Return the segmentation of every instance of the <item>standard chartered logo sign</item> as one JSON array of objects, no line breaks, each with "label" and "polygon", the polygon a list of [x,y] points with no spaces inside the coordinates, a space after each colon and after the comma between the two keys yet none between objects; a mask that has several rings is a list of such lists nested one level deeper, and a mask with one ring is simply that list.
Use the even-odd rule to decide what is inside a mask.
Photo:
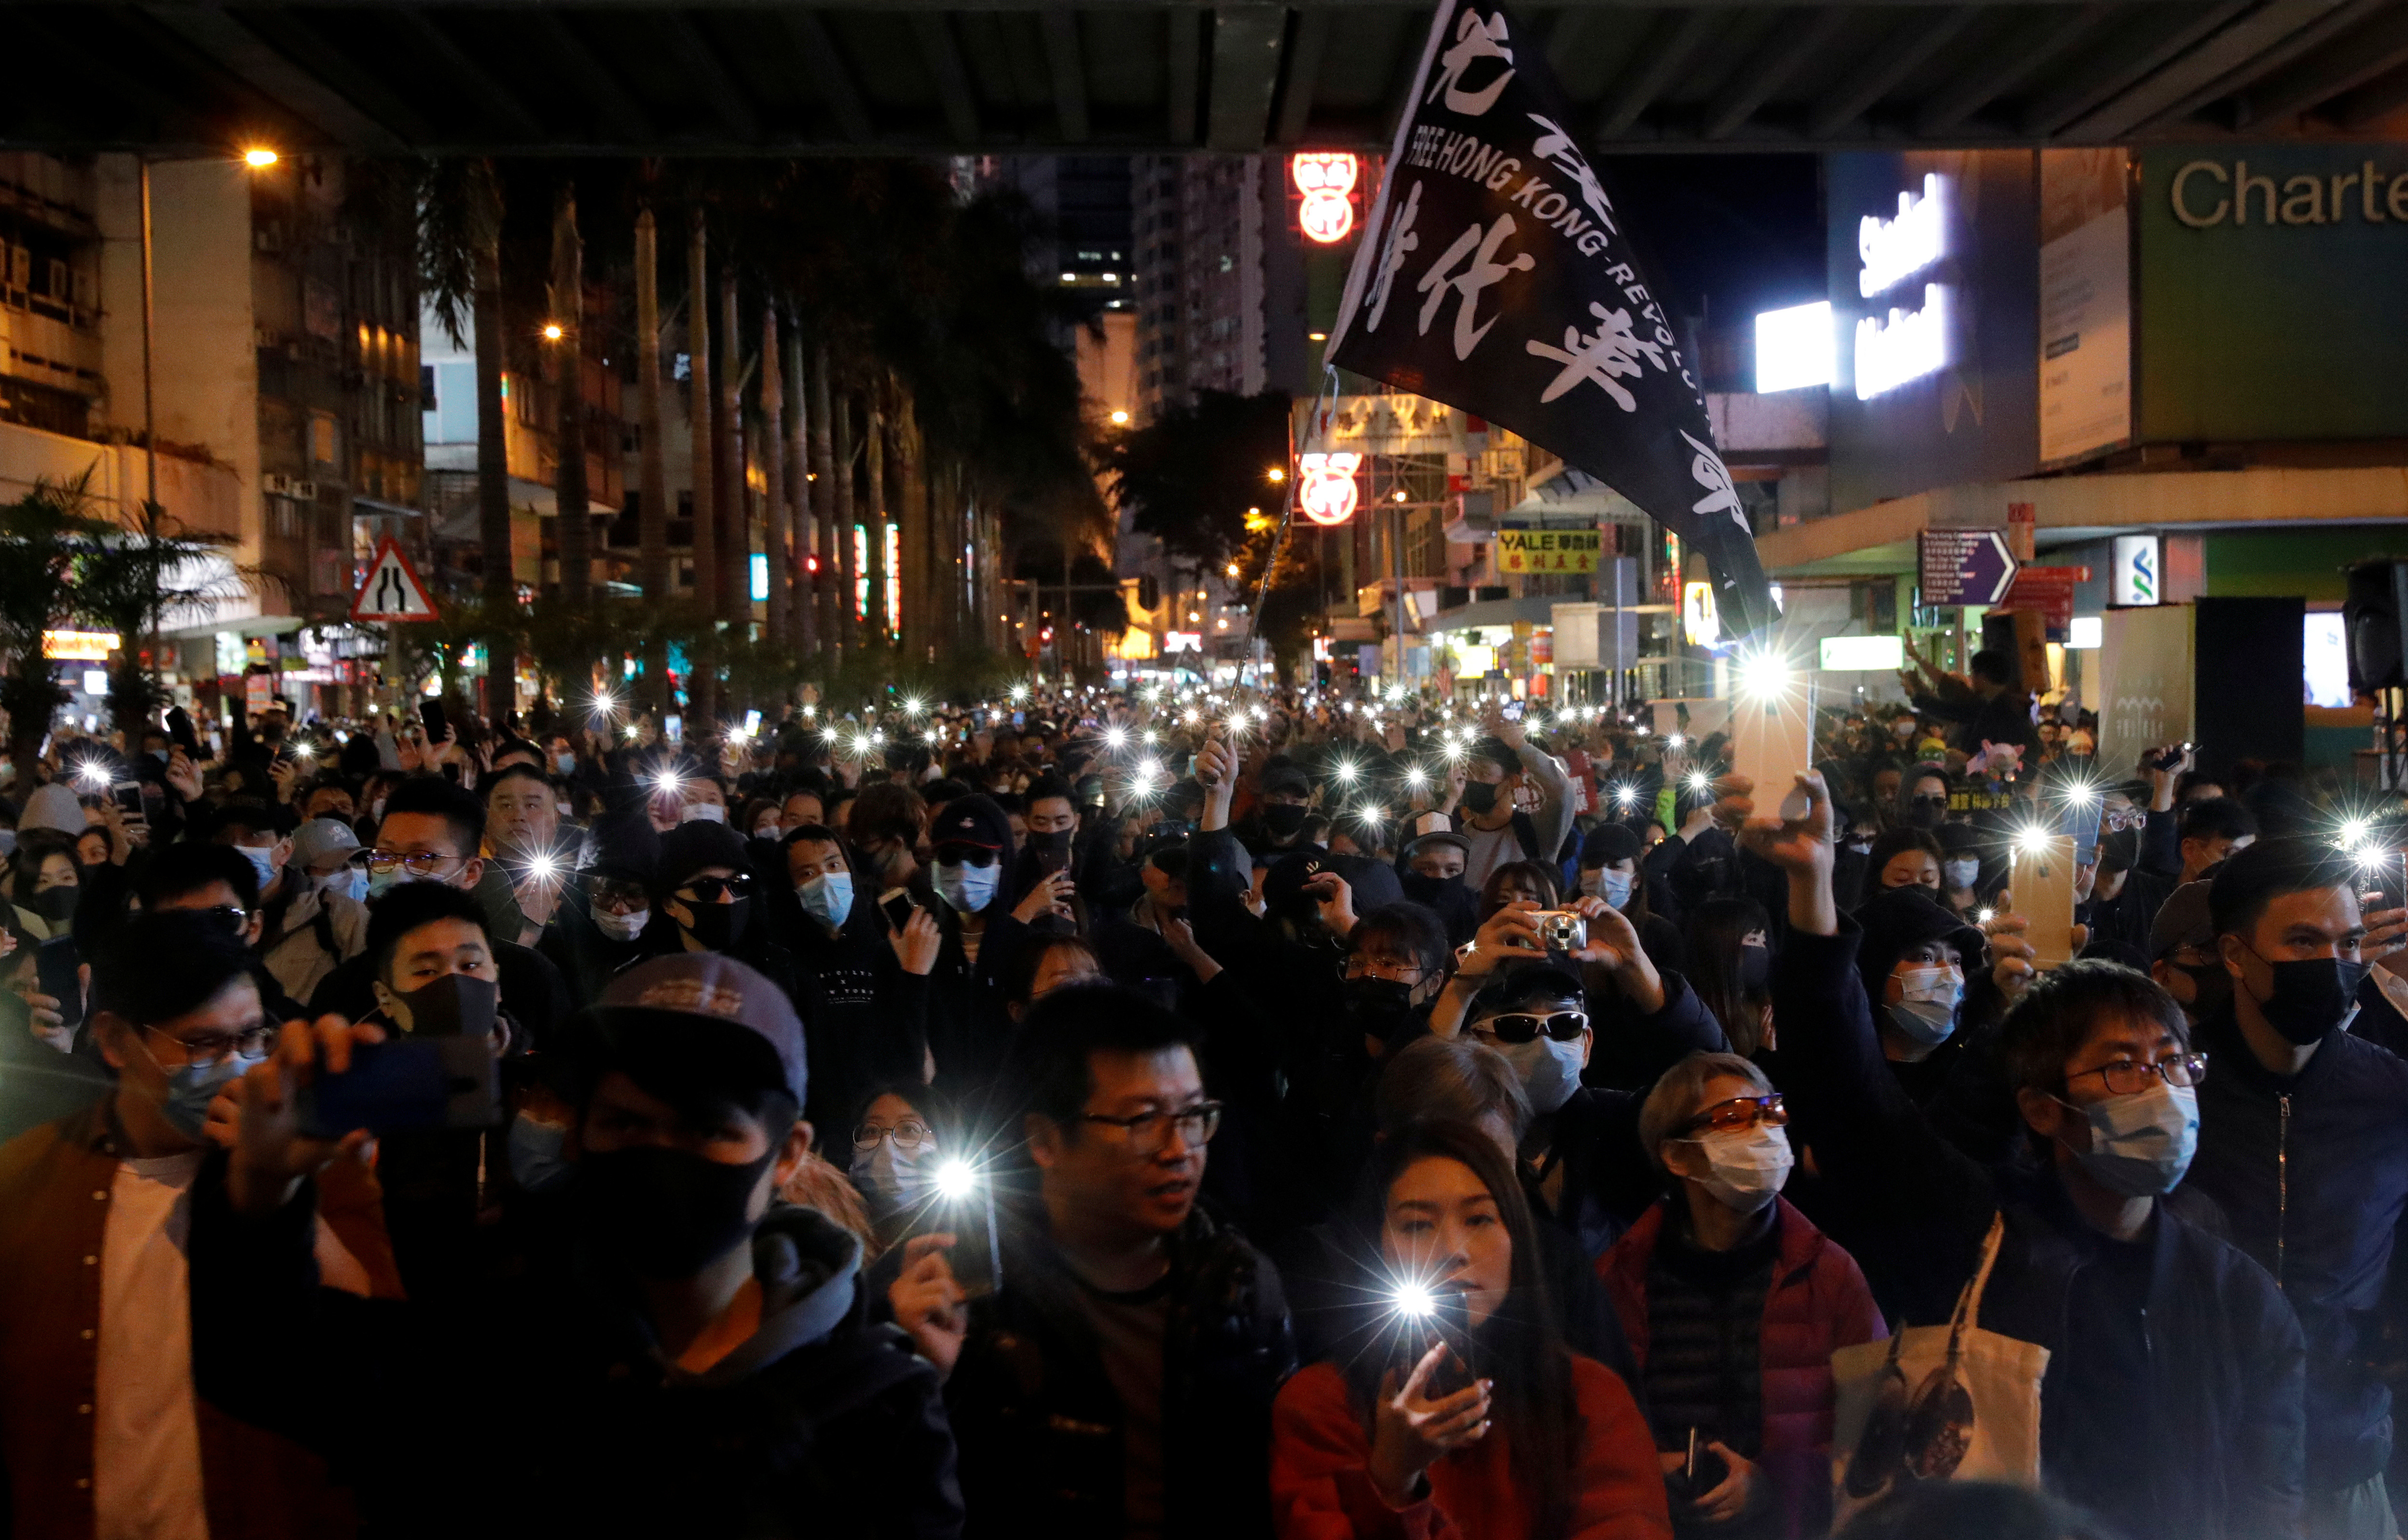
[{"label": "standard chartered logo sign", "polygon": [[2380,171],[2371,158],[2356,169],[2324,174],[2253,172],[2245,158],[2229,162],[2201,158],[2184,164],[2171,180],[2169,195],[2172,216],[2186,226],[2201,229],[2228,225],[2321,225],[2351,222],[2408,223],[2408,174],[2391,175]]},{"label": "standard chartered logo sign", "polygon": [[[1920,308],[1894,305],[1884,315],[1859,317],[1854,333],[1854,373],[1856,397],[1868,400],[1943,367],[1948,363],[1949,292],[1945,285],[1926,281],[1918,294],[1899,296]],[[1860,295],[1870,299],[1889,292],[1939,263],[1947,253],[1947,222],[1951,180],[1935,173],[1924,176],[1920,191],[1900,193],[1895,218],[1866,216],[1859,223]]]}]

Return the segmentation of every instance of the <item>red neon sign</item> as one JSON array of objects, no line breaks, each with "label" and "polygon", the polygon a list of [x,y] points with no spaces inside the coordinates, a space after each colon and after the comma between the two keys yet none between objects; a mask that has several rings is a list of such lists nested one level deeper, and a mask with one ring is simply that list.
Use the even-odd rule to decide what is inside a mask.
[{"label": "red neon sign", "polygon": [[1353,231],[1356,220],[1351,194],[1359,176],[1359,158],[1348,152],[1298,152],[1291,158],[1291,178],[1302,199],[1298,217],[1300,229],[1307,237],[1320,244],[1342,242]]}]

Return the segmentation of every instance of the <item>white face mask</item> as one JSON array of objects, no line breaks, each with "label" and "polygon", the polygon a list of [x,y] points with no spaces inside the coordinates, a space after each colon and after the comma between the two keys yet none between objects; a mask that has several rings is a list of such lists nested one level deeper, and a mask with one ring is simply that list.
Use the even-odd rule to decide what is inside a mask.
[{"label": "white face mask", "polygon": [[932,1187],[938,1164],[938,1144],[933,1136],[908,1149],[888,1134],[867,1149],[855,1148],[847,1173],[875,1216],[882,1216],[917,1204]]},{"label": "white face mask", "polygon": [[1952,858],[1943,863],[1943,879],[1945,886],[1951,890],[1971,889],[1978,876],[1980,864],[1978,858]]},{"label": "white face mask", "polygon": [[591,912],[595,926],[607,939],[620,943],[632,942],[645,928],[649,919],[649,909],[639,909],[622,915],[597,907]]},{"label": "white face mask", "polygon": [[1892,1024],[1911,1041],[1929,1047],[1943,1043],[1956,1029],[1957,1010],[1963,997],[1964,978],[1960,968],[1953,964],[1928,964],[1911,967],[1899,975],[1903,992],[1901,1001],[1887,1008]]},{"label": "white face mask", "polygon": [[720,804],[705,802],[695,802],[682,805],[681,815],[681,823],[706,821],[724,825],[727,821],[727,810]]},{"label": "white face mask", "polygon": [[782,826],[775,820],[765,820],[752,830],[753,839],[774,842],[780,839],[782,833]]},{"label": "white face mask", "polygon": [[1784,1130],[1759,1122],[1747,1130],[1708,1132],[1693,1141],[1707,1156],[1711,1170],[1698,1180],[1722,1203],[1742,1214],[1755,1214],[1772,1202],[1782,1189],[1794,1165],[1795,1155]]}]

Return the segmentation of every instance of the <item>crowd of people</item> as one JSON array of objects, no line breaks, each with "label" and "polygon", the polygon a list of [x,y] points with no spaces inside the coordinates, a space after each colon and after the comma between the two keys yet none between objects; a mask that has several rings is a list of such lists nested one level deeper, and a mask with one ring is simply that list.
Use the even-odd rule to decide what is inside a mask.
[{"label": "crowd of people", "polygon": [[[288,708],[50,742],[39,784],[1,804],[0,1533],[107,1540],[547,1533],[1446,1540],[1946,1534],[1974,1494],[1916,1462],[1948,1429],[1849,1442],[1835,1357],[1955,1321],[2034,1350],[2037,1480],[1987,1501],[2050,1533],[2200,1540],[2390,1540],[2391,1386],[2408,1374],[2408,1295],[2390,1264],[2408,1194],[2408,932],[2401,829],[2297,767],[2165,745],[2103,764],[2095,720],[2032,703],[2003,657],[1979,653],[1963,677],[1917,663],[1903,700],[1824,712],[1794,786],[1749,784],[1720,733],[1592,706],[1439,699],[1379,686],[1226,692],[1021,687],[985,705],[821,707],[679,741],[606,700],[563,719],[297,722]],[[2042,936],[2015,904],[2018,844],[2036,828],[2075,839],[2074,929]]]}]

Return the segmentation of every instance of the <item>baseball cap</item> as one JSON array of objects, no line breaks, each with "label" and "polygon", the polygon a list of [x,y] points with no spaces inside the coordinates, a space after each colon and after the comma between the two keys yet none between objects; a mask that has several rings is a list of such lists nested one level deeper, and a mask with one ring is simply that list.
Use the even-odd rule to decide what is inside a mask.
[{"label": "baseball cap", "polygon": [[1010,849],[1010,826],[1008,816],[991,797],[981,792],[949,801],[931,824],[928,837],[932,848],[956,844],[1000,852]]},{"label": "baseball cap", "polygon": [[335,818],[319,817],[305,821],[294,832],[292,858],[294,864],[306,869],[339,856],[345,857],[361,848],[358,839],[350,826]]},{"label": "baseball cap", "polygon": [[1602,823],[1587,831],[1583,838],[1579,854],[1579,865],[1585,869],[1601,869],[1615,861],[1638,858],[1641,853],[1639,838],[1627,826],[1618,823]]},{"label": "baseball cap", "polygon": [[581,1017],[609,1049],[624,1048],[632,1040],[657,1033],[675,1033],[681,1056],[727,1077],[729,1085],[786,1090],[799,1106],[807,1100],[808,1072],[804,1029],[786,992],[743,962],[717,953],[679,953],[649,959],[613,977]]}]

